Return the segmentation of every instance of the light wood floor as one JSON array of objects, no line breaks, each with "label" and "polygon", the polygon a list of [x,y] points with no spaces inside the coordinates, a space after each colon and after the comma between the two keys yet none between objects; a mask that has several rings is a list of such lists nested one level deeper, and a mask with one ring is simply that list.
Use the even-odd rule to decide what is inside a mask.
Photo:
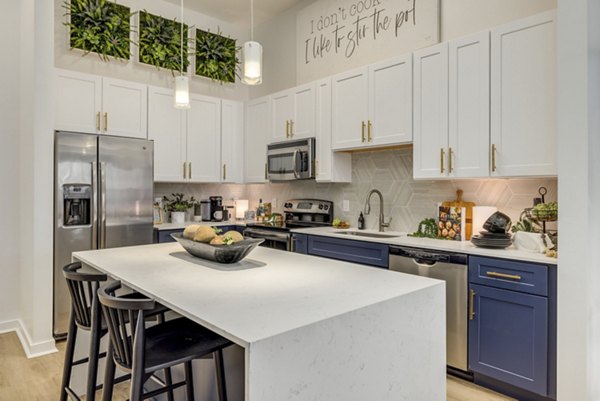
[{"label": "light wood floor", "polygon": [[[0,401],[44,401],[57,400],[60,386],[64,356],[65,341],[56,344],[60,352],[33,359],[27,359],[22,349],[17,336],[13,333],[0,334]],[[512,399],[453,377],[447,377],[447,401],[516,401]],[[122,400],[127,399],[128,381],[116,386],[113,399]],[[100,391],[96,399],[101,399]]]}]

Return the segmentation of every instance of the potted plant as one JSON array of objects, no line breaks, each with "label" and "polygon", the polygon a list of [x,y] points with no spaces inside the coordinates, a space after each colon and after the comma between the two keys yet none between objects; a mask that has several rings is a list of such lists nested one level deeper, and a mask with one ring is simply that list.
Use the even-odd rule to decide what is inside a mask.
[{"label": "potted plant", "polygon": [[173,193],[171,198],[164,196],[163,200],[165,204],[165,210],[171,214],[171,223],[183,223],[185,220],[185,215],[188,210],[193,207],[198,203],[193,196],[188,199],[190,200],[185,199],[185,195],[181,193]]}]

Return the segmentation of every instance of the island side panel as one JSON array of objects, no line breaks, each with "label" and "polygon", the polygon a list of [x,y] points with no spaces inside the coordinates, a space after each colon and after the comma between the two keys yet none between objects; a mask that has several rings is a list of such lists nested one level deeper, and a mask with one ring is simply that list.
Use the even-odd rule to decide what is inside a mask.
[{"label": "island side panel", "polygon": [[251,344],[246,350],[246,401],[341,401],[362,401],[366,400],[389,401],[446,401],[445,282],[439,284],[285,333]]}]

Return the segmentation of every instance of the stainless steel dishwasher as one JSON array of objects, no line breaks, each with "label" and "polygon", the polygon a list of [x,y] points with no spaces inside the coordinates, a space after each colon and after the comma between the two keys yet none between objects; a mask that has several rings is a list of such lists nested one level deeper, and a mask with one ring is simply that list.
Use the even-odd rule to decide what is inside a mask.
[{"label": "stainless steel dishwasher", "polygon": [[467,255],[461,254],[407,247],[390,247],[389,266],[390,270],[442,280],[446,281],[446,308],[447,330],[447,365],[451,368],[457,369],[464,372],[468,372],[467,351],[467,324],[468,298]]}]

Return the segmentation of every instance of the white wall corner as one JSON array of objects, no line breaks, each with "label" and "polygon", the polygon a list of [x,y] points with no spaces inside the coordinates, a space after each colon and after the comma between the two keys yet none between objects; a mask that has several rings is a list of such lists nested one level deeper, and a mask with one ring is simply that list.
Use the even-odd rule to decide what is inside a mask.
[{"label": "white wall corner", "polygon": [[0,322],[0,334],[11,332],[15,332],[20,340],[24,352],[27,358],[34,358],[53,353],[58,351],[55,345],[55,341],[52,339],[37,342],[33,342],[23,322],[19,319],[8,321]]}]

